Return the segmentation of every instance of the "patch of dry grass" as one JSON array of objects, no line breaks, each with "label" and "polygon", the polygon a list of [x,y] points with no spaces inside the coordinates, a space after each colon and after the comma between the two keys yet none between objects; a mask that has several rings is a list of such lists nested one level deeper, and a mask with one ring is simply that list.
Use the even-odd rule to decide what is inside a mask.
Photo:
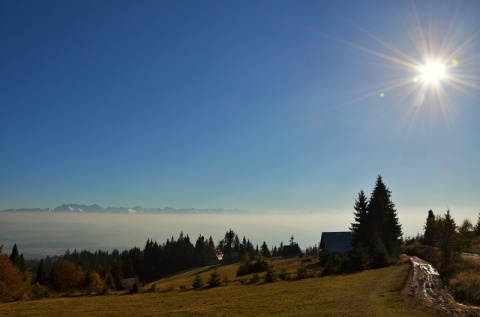
[{"label": "patch of dry grass", "polygon": [[[401,290],[410,268],[407,263],[386,268],[346,275],[286,281],[278,281],[273,284],[260,282],[256,284],[243,285],[236,276],[237,264],[217,267],[211,266],[188,271],[172,277],[155,282],[157,292],[146,292],[152,287],[148,284],[144,289],[144,293],[120,296],[93,296],[26,301],[0,305],[0,316],[64,316],[67,312],[69,316],[124,316],[128,315],[157,316],[248,316],[254,315],[265,316],[269,315],[284,316],[440,316],[437,311],[427,309],[411,299],[403,297]],[[215,268],[222,277],[223,285],[215,288],[205,288],[201,290],[192,290],[192,283],[196,274],[200,274],[204,281],[208,279],[210,272]],[[306,266],[313,273],[318,273],[320,268],[300,260],[286,260],[278,259],[271,262],[277,271],[284,268],[294,275],[298,266]],[[187,290],[180,290],[181,285],[187,286]]]}]

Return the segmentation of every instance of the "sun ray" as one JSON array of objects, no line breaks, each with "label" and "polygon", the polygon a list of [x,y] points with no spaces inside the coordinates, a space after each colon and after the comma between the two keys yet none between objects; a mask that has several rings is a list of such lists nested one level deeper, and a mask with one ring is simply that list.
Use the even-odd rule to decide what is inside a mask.
[{"label": "sun ray", "polygon": [[[362,66],[377,69],[376,75],[381,77],[377,83],[371,83],[368,87],[349,94],[348,100],[334,106],[341,108],[358,104],[365,104],[364,100],[371,100],[376,97],[389,104],[378,114],[381,118],[396,109],[401,109],[394,114],[404,113],[399,120],[399,127],[405,127],[405,140],[417,125],[427,123],[433,127],[443,124],[453,138],[455,137],[455,122],[461,118],[462,105],[457,97],[466,96],[479,100],[477,92],[480,88],[480,78],[478,70],[480,63],[479,45],[480,29],[468,29],[469,22],[463,14],[462,4],[451,9],[450,17],[446,19],[436,15],[439,11],[431,2],[421,17],[415,3],[411,3],[411,18],[406,18],[405,32],[406,38],[410,40],[412,46],[398,47],[395,41],[387,41],[350,21],[337,13],[339,18],[376,44],[374,47],[349,41],[313,30],[309,31],[374,57],[373,61],[363,61]],[[377,70],[384,69],[383,75]]]}]

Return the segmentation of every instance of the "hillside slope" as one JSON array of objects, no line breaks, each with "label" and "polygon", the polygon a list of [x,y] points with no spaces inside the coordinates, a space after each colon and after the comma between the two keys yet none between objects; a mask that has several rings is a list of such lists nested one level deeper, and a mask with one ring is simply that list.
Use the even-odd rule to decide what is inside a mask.
[{"label": "hillside slope", "polygon": [[[403,294],[402,289],[411,267],[407,263],[386,268],[347,275],[324,277],[315,277],[298,280],[280,281],[270,284],[260,282],[244,286],[241,282],[249,280],[250,276],[236,278],[235,273],[238,265],[220,266],[216,271],[222,276],[223,286],[198,290],[191,290],[192,279],[199,272],[205,282],[214,267],[207,267],[189,271],[157,282],[154,291],[131,295],[90,296],[18,302],[0,305],[0,316],[63,316],[67,311],[70,316],[125,316],[129,315],[144,316],[266,316],[270,315],[285,316],[442,316],[440,312],[420,305]],[[290,272],[303,263],[278,259],[272,262],[277,269],[284,267]],[[311,273],[317,273],[314,265],[310,265]],[[144,290],[153,290],[152,285],[147,285]],[[180,285],[184,285],[187,290],[180,290]]]}]

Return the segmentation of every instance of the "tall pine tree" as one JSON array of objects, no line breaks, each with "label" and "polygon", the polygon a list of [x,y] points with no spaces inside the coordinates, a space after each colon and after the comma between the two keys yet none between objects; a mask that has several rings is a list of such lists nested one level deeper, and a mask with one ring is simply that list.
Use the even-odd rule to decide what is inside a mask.
[{"label": "tall pine tree", "polygon": [[431,246],[435,246],[435,216],[432,210],[428,210],[428,214],[424,228],[424,243],[427,245]]},{"label": "tall pine tree", "polygon": [[403,234],[402,229],[397,216],[395,206],[391,199],[391,192],[383,182],[382,177],[379,175],[377,179],[376,184],[371,196],[368,210],[369,210],[368,222],[370,227],[371,237],[372,238],[370,246],[377,243],[377,238],[384,244],[388,256],[395,258],[397,258],[400,254],[401,239]]},{"label": "tall pine tree", "polygon": [[[376,184],[369,200],[368,200],[363,191],[360,192],[354,206],[355,212],[354,211],[355,222],[351,224],[351,229],[353,237],[352,242],[358,259],[370,258],[372,266],[377,267],[384,266],[387,262],[388,258],[397,259],[400,254],[400,250],[402,233],[402,229],[397,216],[395,206],[391,199],[391,192],[384,184],[380,174],[377,179]],[[368,266],[368,263],[356,263],[356,267]]]},{"label": "tall pine tree", "polygon": [[368,227],[367,223],[368,209],[368,199],[363,190],[361,190],[358,195],[358,197],[355,202],[354,208],[355,210],[354,214],[354,218],[355,222],[351,224],[352,238],[351,242],[353,246],[357,246],[361,245],[366,246],[368,242]]}]

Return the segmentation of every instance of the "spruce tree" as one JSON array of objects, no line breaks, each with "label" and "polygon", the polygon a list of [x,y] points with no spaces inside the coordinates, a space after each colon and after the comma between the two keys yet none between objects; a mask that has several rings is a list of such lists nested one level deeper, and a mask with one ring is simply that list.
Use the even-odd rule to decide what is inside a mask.
[{"label": "spruce tree", "polygon": [[426,220],[426,223],[424,227],[424,242],[426,245],[433,246],[435,245],[435,216],[432,210],[428,210],[428,216]]},{"label": "spruce tree", "polygon": [[265,241],[264,241],[261,247],[261,249],[260,254],[265,257],[271,257],[271,253]]},{"label": "spruce tree", "polygon": [[20,265],[19,264],[20,257],[19,254],[18,249],[16,244],[14,244],[9,258],[12,264],[16,266]]},{"label": "spruce tree", "polygon": [[211,287],[216,287],[221,285],[221,277],[219,273],[215,269],[210,275],[209,279],[208,280],[208,286]]},{"label": "spruce tree", "polygon": [[452,217],[448,208],[446,213],[443,217],[438,217],[436,221],[436,237],[437,245],[440,251],[440,269],[441,273],[449,274],[449,271],[454,260],[459,256],[460,252],[460,245],[458,240],[458,236],[456,230],[456,225],[455,221]]},{"label": "spruce tree", "polygon": [[193,289],[199,289],[203,287],[203,281],[201,277],[200,278],[200,274],[196,274],[196,275],[193,281],[192,285]]},{"label": "spruce tree", "polygon": [[403,234],[396,212],[395,206],[391,199],[391,192],[384,184],[380,174],[377,179],[375,187],[370,198],[369,209],[368,207],[369,214],[368,219],[369,229],[371,233],[370,240],[370,246],[373,248],[378,237],[383,243],[389,257],[397,258],[400,254],[401,238]]},{"label": "spruce tree", "polygon": [[45,284],[46,282],[46,273],[45,268],[44,261],[45,260],[41,259],[39,265],[37,269],[36,276],[36,282],[40,284]]},{"label": "spruce tree", "polygon": [[356,247],[360,244],[364,246],[368,245],[368,225],[367,221],[368,211],[368,199],[362,189],[359,193],[354,205],[355,212],[354,213],[354,218],[355,222],[351,224],[352,238],[351,244]]},{"label": "spruce tree", "polygon": [[265,276],[265,282],[270,283],[272,283],[276,281],[277,277],[276,273],[272,265],[268,265],[267,268]]},{"label": "spruce tree", "polygon": [[394,259],[399,258],[402,234],[402,231],[396,211],[395,206],[391,199],[391,192],[384,184],[380,174],[377,179],[376,184],[369,200],[363,191],[360,191],[359,195],[354,205],[354,217],[355,222],[351,224],[352,237],[352,244],[355,250],[355,258],[364,263],[354,263],[355,267],[359,268],[371,266],[377,267],[384,266],[387,262],[388,258]]}]

